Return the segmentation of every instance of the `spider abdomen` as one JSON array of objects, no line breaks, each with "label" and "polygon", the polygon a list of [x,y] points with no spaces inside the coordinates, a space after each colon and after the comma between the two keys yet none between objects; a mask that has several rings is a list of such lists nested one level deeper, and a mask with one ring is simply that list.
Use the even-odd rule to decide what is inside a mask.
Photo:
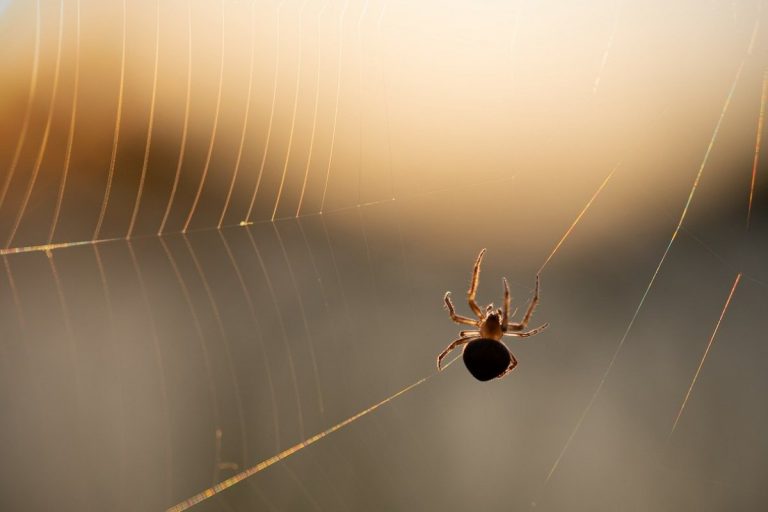
[{"label": "spider abdomen", "polygon": [[465,347],[463,353],[463,360],[468,371],[477,379],[481,381],[487,381],[498,377],[504,373],[510,365],[511,359],[511,354],[504,344],[499,341],[488,338],[480,338],[469,342]]}]

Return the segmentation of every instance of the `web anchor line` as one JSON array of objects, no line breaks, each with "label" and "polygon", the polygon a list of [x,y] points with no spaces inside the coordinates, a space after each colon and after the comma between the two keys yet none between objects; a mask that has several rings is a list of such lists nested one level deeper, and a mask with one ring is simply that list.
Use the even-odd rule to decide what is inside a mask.
[{"label": "web anchor line", "polygon": [[[215,225],[181,231],[164,231],[139,235],[125,236],[69,242],[45,243],[47,244],[0,248],[0,256],[20,253],[43,252],[72,247],[112,242],[150,238],[161,238],[167,235],[174,235],[187,234],[238,227],[243,227],[260,224],[269,224],[279,221],[300,219],[349,211],[357,208],[373,206],[395,202],[396,197],[336,208],[323,212],[315,212],[294,216],[278,217],[274,219],[267,218],[254,221],[244,220],[237,223],[219,226]],[[408,200],[440,193],[460,190],[460,187],[448,187],[439,189],[411,194],[400,198],[400,200]],[[514,179],[514,177],[490,180],[480,183],[481,185],[505,182]]]},{"label": "web anchor line", "polygon": [[768,95],[768,68],[763,72],[762,92],[756,134],[756,138],[750,186],[748,200],[748,207],[746,225],[748,231],[750,227],[753,202],[757,173],[760,157],[760,148],[764,123],[766,106]]},{"label": "web anchor line", "polygon": [[673,244],[680,232],[699,184],[724,118],[729,106],[744,66],[745,60],[742,60],[737,70],[723,105],[722,109],[695,177],[679,219],[658,263],[644,291],[622,336],[615,347],[605,371],[570,433],[565,443],[559,452],[530,507],[535,507],[539,497],[545,490],[576,435],[580,430],[584,420],[592,408],[602,390],[613,367],[631,331],[669,253]]},{"label": "web anchor line", "polygon": [[[264,470],[278,462],[303,449],[315,443],[326,436],[335,432],[413,389],[439,373],[435,372],[411,384],[392,395],[366,409],[303,441],[219,483],[167,509],[166,512],[182,512],[206,500],[248,478]],[[447,368],[461,356],[457,356],[446,365],[443,369]]]},{"label": "web anchor line", "polygon": [[715,327],[712,333],[690,385],[684,398],[674,421],[668,439],[670,439],[674,433],[688,401],[691,395],[693,389],[718,332],[723,319],[728,309],[734,294],[743,274],[739,273],[735,279]]}]

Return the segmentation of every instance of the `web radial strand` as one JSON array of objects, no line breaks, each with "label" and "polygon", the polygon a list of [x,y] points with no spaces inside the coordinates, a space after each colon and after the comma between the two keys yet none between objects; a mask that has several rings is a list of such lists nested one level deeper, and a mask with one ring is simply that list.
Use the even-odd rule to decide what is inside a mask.
[{"label": "web radial strand", "polygon": [[375,299],[375,311],[378,328],[383,331],[384,328],[381,317],[379,287],[376,278],[376,272],[373,271],[373,267],[369,240],[367,232],[365,228],[365,220],[363,217],[363,213],[361,208],[356,208],[357,217],[360,223],[360,228],[365,250],[366,260],[369,270],[368,274],[373,291],[373,295]]},{"label": "web radial strand", "polygon": [[[199,342],[204,362],[213,411],[215,427],[219,429],[222,423],[221,418],[220,407],[218,399],[218,389],[213,375],[213,371],[209,352],[206,341],[199,318],[196,311],[187,285],[179,269],[176,259],[166,243],[164,238],[160,237],[160,243],[171,266],[193,321],[193,326]],[[214,482],[217,474],[217,470],[215,467],[212,476]]]},{"label": "web radial strand", "polygon": [[10,167],[3,183],[2,190],[0,190],[0,207],[1,209],[6,199],[8,190],[13,179],[18,165],[22,149],[25,144],[30,122],[33,104],[36,96],[39,73],[40,49],[41,21],[41,11],[40,0],[35,0],[35,43],[33,53],[33,60],[31,77],[20,135],[15,148]]},{"label": "web radial strand", "polygon": [[12,245],[24,216],[37,181],[42,163],[46,152],[51,130],[56,101],[58,93],[61,65],[62,44],[64,23],[64,0],[60,0],[59,7],[59,16],[56,57],[50,102],[42,139],[29,181],[24,194],[21,205],[18,211],[9,236],[6,243],[6,248]]},{"label": "web radial strand", "polygon": [[303,299],[297,283],[296,276],[292,266],[280,232],[274,222],[272,226],[275,232],[277,240],[287,267],[292,286],[296,294],[303,326],[309,349],[315,383],[315,387],[317,391],[318,407],[322,414],[324,411],[324,403],[321,382],[320,383],[319,371],[311,331],[307,317]]},{"label": "web radial strand", "polygon": [[144,185],[147,175],[147,168],[149,164],[149,152],[152,145],[152,133],[155,123],[155,106],[157,102],[157,84],[158,64],[160,60],[160,1],[158,0],[155,9],[155,63],[152,72],[152,94],[149,104],[149,121],[147,127],[147,139],[144,145],[144,157],[141,164],[141,174],[139,178],[139,186],[133,206],[133,211],[125,238],[131,238],[141,204],[141,199],[144,192]]},{"label": "web radial strand", "polygon": [[72,107],[67,139],[64,164],[51,225],[48,238],[48,244],[52,244],[58,224],[70,168],[76,124],[80,78],[81,40],[81,23],[80,0],[75,0],[75,7],[76,24],[75,47],[74,82],[73,86]]},{"label": "web radial strand", "polygon": [[[322,280],[316,259],[300,219],[295,219],[300,232],[306,249],[309,256],[315,282],[322,283]],[[331,311],[325,286],[320,285],[320,291],[324,309],[324,318],[331,318]],[[335,345],[338,341],[338,335],[333,321],[329,323],[328,327]]]},{"label": "web radial strand", "polygon": [[213,151],[218,130],[219,122],[221,111],[221,104],[224,74],[225,38],[225,14],[224,1],[222,0],[221,5],[221,46],[220,61],[215,111],[213,125],[201,178],[194,200],[183,227],[182,232],[186,234],[196,210],[205,184],[210,167]]},{"label": "web radial strand", "polygon": [[293,355],[288,342],[288,338],[282,311],[279,305],[273,284],[264,261],[256,243],[249,229],[246,232],[264,277],[268,292],[276,312],[276,317],[284,347],[285,347],[288,359],[288,365],[291,379],[294,390],[300,434],[303,439],[305,435],[303,409],[299,391],[298,380]]},{"label": "web radial strand", "polygon": [[298,21],[299,28],[298,43],[298,58],[297,71],[294,95],[289,136],[287,146],[282,173],[275,202],[271,217],[271,220],[275,220],[279,206],[287,174],[294,137],[301,80],[303,53],[302,43],[303,25],[303,19],[304,11],[309,1],[305,0],[300,7]]},{"label": "web radial strand", "polygon": [[173,184],[163,217],[157,233],[159,235],[163,234],[171,210],[177,193],[187,143],[190,113],[191,97],[192,69],[192,13],[191,0],[188,0],[187,7],[187,77],[185,99],[184,118],[183,122],[181,140]]},{"label": "web radial strand", "polygon": [[317,66],[315,80],[315,88],[314,103],[312,121],[312,127],[309,144],[308,153],[301,190],[295,217],[300,217],[306,190],[315,142],[317,127],[320,93],[321,71],[321,47],[320,26],[321,16],[328,6],[329,2],[325,2],[318,13],[318,20],[317,59]]},{"label": "web radial strand", "polygon": [[194,264],[197,273],[203,285],[208,302],[214,317],[215,321],[223,346],[228,369],[231,376],[237,408],[239,426],[241,431],[242,447],[242,454],[243,466],[246,462],[247,456],[248,440],[239,381],[235,370],[229,342],[229,338],[225,330],[219,307],[210,286],[209,281],[190,242],[188,237],[184,235],[185,244]]},{"label": "web radial strand", "polygon": [[[64,329],[64,337],[68,345],[70,362],[73,370],[74,378],[74,408],[79,413],[83,399],[81,390],[83,389],[79,369],[79,360],[75,334],[72,324],[70,311],[53,253],[49,252],[46,255],[50,268],[62,317]],[[83,437],[82,428],[75,428],[73,433],[78,441]]]},{"label": "web radial strand", "polygon": [[352,317],[347,296],[342,283],[340,270],[329,232],[327,228],[327,224],[324,216],[320,216],[320,222],[323,229],[324,236],[329,249],[330,256],[335,279],[338,285],[344,308],[346,323],[351,329]]},{"label": "web radial strand", "polygon": [[123,0],[122,5],[122,33],[121,56],[120,78],[117,103],[117,109],[113,134],[113,140],[106,185],[99,215],[92,239],[99,239],[110,198],[114,175],[121,128],[122,114],[124,103],[125,75],[126,65],[127,29],[127,0]]},{"label": "web radial strand", "polygon": [[383,39],[382,32],[382,24],[388,4],[386,2],[382,7],[376,23],[376,38],[381,68],[382,91],[384,106],[384,124],[386,133],[387,147],[387,163],[389,172],[390,184],[390,190],[392,201],[397,197],[396,190],[393,163],[391,130],[389,96],[389,87],[388,76],[385,62],[382,56]]},{"label": "web radial strand", "polygon": [[246,223],[250,222],[253,209],[260,187],[263,175],[270,144],[274,122],[280,62],[280,16],[283,2],[280,2],[277,7],[276,18],[276,45],[272,95],[268,125],[260,167],[258,172],[257,179],[248,209],[244,221]]},{"label": "web radial strand", "polygon": [[156,321],[153,313],[153,309],[150,303],[145,280],[142,272],[131,241],[127,240],[127,245],[134,271],[138,279],[140,291],[145,308],[145,312],[149,321],[150,334],[161,381],[160,386],[160,392],[164,407],[164,417],[166,429],[165,454],[166,494],[169,500],[172,495],[173,469],[172,459],[173,460],[171,420],[170,409],[170,401],[168,397],[167,384],[167,378],[165,372],[164,358],[162,353],[160,339],[158,334]]},{"label": "web radial strand", "polygon": [[256,33],[254,25],[255,21],[255,1],[250,6],[250,40],[249,67],[246,98],[241,134],[232,176],[223,207],[219,219],[217,226],[220,230],[222,226],[227,212],[229,208],[233,192],[240,168],[244,149],[253,93],[253,85],[255,54],[255,35]]},{"label": "web radial strand", "polygon": [[[92,245],[95,260],[98,272],[107,319],[109,337],[112,342],[113,355],[117,361],[120,357],[119,344],[115,339],[114,334],[114,323],[115,319],[114,310],[104,265],[98,245]],[[128,461],[126,443],[126,429],[127,419],[125,409],[125,400],[122,391],[117,393],[117,398],[119,412],[118,419],[119,454],[120,458],[117,467],[117,474],[116,479],[118,483],[118,501],[123,502],[125,494],[125,473],[126,461]],[[122,376],[118,373],[117,377],[119,381]]]},{"label": "web radial strand", "polygon": [[138,188],[130,223],[126,235],[127,240],[132,237],[137,217],[141,204],[142,197],[147,171],[153,132],[155,116],[158,76],[159,53],[160,41],[160,0],[157,0],[156,7],[155,42],[153,74],[152,88],[146,141]]},{"label": "web radial strand", "polygon": [[2,257],[7,278],[17,316],[17,317],[22,334],[26,334],[27,329],[27,325],[18,291],[13,274],[13,272],[9,262],[7,256],[3,255]]},{"label": "web radial strand", "polygon": [[359,154],[357,188],[357,204],[361,203],[363,164],[363,142],[364,120],[364,109],[363,104],[364,100],[363,73],[363,56],[364,48],[362,28],[363,20],[368,10],[369,4],[369,0],[364,0],[363,8],[357,22],[356,32],[358,47],[358,92],[359,114],[359,121],[358,148]]},{"label": "web radial strand", "polygon": [[325,205],[333,158],[337,129],[342,78],[343,58],[343,49],[344,21],[349,5],[349,0],[346,0],[340,17],[339,26],[339,38],[337,80],[334,111],[331,134],[331,138],[328,162],[326,168],[326,173],[321,200],[320,213],[324,213]]},{"label": "web radial strand", "polygon": [[224,234],[219,229],[218,233],[220,238],[236,276],[250,313],[254,328],[253,332],[257,333],[258,343],[264,364],[264,368],[270,393],[273,415],[273,424],[276,448],[279,449],[280,445],[280,433],[277,401],[273,378],[263,337],[260,323],[256,312],[256,308],[251,293],[246,285],[244,278],[236,259]]}]

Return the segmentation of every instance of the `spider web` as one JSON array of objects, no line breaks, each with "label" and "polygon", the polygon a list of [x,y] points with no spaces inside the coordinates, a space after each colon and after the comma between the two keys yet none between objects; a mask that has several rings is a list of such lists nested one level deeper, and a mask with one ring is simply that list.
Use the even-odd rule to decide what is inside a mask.
[{"label": "spider web", "polygon": [[[652,165],[648,146],[635,139],[591,177],[559,187],[522,166],[460,179],[407,173],[409,143],[390,126],[403,114],[391,105],[403,86],[390,53],[398,36],[424,30],[420,37],[467,52],[503,38],[514,75],[512,105],[527,93],[525,50],[539,28],[562,14],[519,2],[512,8],[487,3],[457,13],[502,20],[490,36],[441,30],[419,18],[426,13],[392,2],[216,3],[210,28],[202,21],[209,4],[116,4],[119,69],[142,63],[144,100],[122,70],[115,116],[92,210],[75,211],[74,191],[86,190],[88,168],[76,166],[78,116],[86,122],[77,91],[77,67],[62,66],[73,88],[46,83],[36,74],[59,69],[63,43],[77,50],[90,6],[64,1],[8,10],[26,16],[33,39],[28,106],[49,93],[41,120],[29,106],[19,114],[5,182],[2,318],[3,400],[11,414],[2,445],[9,458],[2,493],[10,508],[38,508],[52,495],[61,509],[166,509],[212,486],[215,495],[195,508],[301,510],[522,508],[613,510],[626,503],[702,510],[765,504],[762,428],[767,421],[750,397],[765,388],[756,318],[765,304],[764,219],[759,176],[766,89],[758,4],[729,4],[741,43],[721,94],[696,157],[701,165],[677,161],[668,202],[653,195],[659,176],[636,177]],[[490,249],[480,285],[480,302],[501,299],[500,276],[509,276],[517,306],[528,298],[535,273],[546,268],[538,317],[553,327],[530,341],[510,345],[521,365],[500,383],[478,387],[456,366],[433,380],[434,356],[456,333],[438,304],[444,290],[462,291],[477,249]],[[594,45],[596,68],[584,87],[595,97],[621,90],[609,77],[633,5],[611,1],[593,16],[604,21],[605,39]],[[155,114],[163,103],[164,49],[176,44],[182,57],[181,124],[171,125]],[[747,129],[755,142],[739,181],[725,171],[735,165],[725,150]],[[235,38],[226,39],[224,27],[236,30],[245,44],[246,87],[234,88]],[[130,150],[130,117],[142,117],[145,128],[138,151]],[[745,187],[723,201],[723,178],[708,182],[709,174],[723,175]],[[51,147],[62,149],[63,165],[43,165]],[[214,78],[206,91],[187,85],[206,72]],[[143,16],[154,29],[142,39],[133,31]],[[62,117],[61,145],[48,143],[49,134]],[[630,211],[642,203],[653,223],[642,223]],[[166,37],[172,17],[181,19],[180,38]],[[146,46],[143,60],[120,54],[136,45]],[[174,150],[162,149],[169,133],[181,138]],[[488,190],[514,197],[514,201],[490,201]],[[71,109],[61,116],[56,106],[68,99]],[[200,122],[209,128],[204,137],[194,134]]]}]

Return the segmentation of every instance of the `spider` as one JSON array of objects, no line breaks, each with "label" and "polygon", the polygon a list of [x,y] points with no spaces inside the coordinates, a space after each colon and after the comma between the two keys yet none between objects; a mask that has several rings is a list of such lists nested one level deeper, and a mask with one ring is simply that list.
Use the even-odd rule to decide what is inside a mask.
[{"label": "spider", "polygon": [[468,291],[468,302],[477,319],[457,315],[450,297],[451,291],[445,293],[444,302],[451,318],[456,323],[475,326],[479,330],[461,331],[460,337],[447,346],[437,359],[438,371],[442,370],[441,363],[445,356],[455,348],[465,345],[462,355],[466,368],[479,381],[486,381],[496,378],[502,378],[516,367],[517,361],[510,351],[501,341],[503,336],[527,337],[535,335],[548,327],[547,323],[528,331],[524,330],[529,322],[539,301],[539,277],[537,273],[535,292],[522,321],[518,323],[510,322],[509,310],[511,301],[507,279],[503,277],[504,293],[503,308],[495,309],[493,303],[487,306],[484,313],[475,301],[481,265],[486,249],[482,249],[475,262],[470,287]]}]

